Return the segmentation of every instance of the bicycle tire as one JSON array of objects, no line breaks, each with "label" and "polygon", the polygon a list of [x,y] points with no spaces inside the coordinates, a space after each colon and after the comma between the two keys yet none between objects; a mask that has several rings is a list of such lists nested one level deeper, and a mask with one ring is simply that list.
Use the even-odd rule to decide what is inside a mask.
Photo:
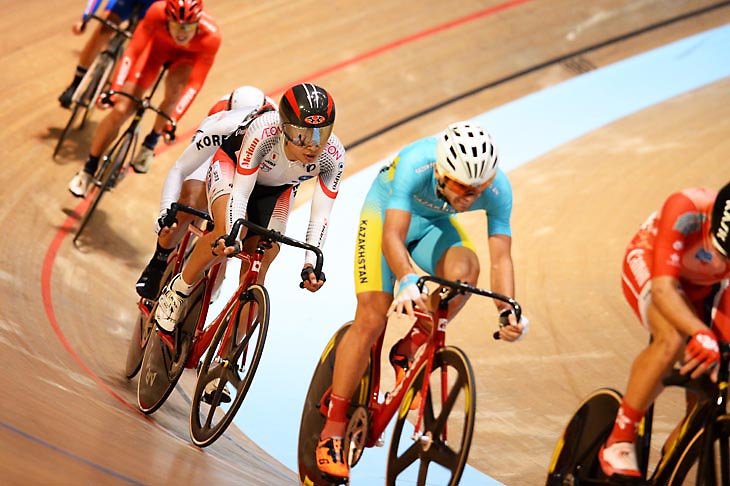
[{"label": "bicycle tire", "polygon": [[601,470],[598,459],[598,450],[608,437],[615,421],[616,414],[623,396],[617,391],[609,388],[601,388],[591,393],[578,407],[571,418],[554,450],[545,486],[564,486],[589,483],[599,484],[607,480]]},{"label": "bicycle tire", "polygon": [[[316,462],[316,449],[326,418],[321,412],[320,401],[332,384],[333,371],[337,348],[343,336],[353,322],[348,322],[337,330],[325,347],[315,368],[305,398],[300,425],[298,444],[298,470],[301,483],[308,486],[333,486],[341,483],[322,476]],[[359,396],[357,391],[354,396]]]},{"label": "bicycle tire", "polygon": [[99,180],[101,181],[99,186],[92,190],[93,194],[92,201],[82,217],[73,240],[75,244],[86,227],[97,207],[104,193],[109,189],[115,185],[118,175],[123,169],[127,157],[134,141],[134,134],[127,131],[117,140],[109,154],[102,162]]},{"label": "bicycle tire", "polygon": [[[142,310],[139,309],[133,330],[133,334],[128,349],[125,368],[125,375],[127,379],[132,379],[139,371],[141,367],[145,348],[149,339],[151,332],[154,328],[154,324],[153,317],[157,307],[157,302],[144,299],[144,306],[146,302],[151,306],[148,319]],[[173,253],[168,260],[168,264],[161,279],[160,288],[163,288],[172,279],[177,256]]]},{"label": "bicycle tire", "polygon": [[680,451],[676,465],[669,470],[667,475],[655,479],[654,484],[665,484],[669,486],[678,486],[686,484],[686,480],[692,478],[692,473],[694,468],[695,486],[711,486],[720,485],[727,486],[730,482],[730,463],[728,458],[730,443],[730,414],[717,417],[712,437],[713,457],[708,469],[702,475],[697,469],[700,453],[707,432],[704,427],[687,434],[682,442],[678,447]]},{"label": "bicycle tire", "polygon": [[[421,426],[423,440],[412,442],[413,432],[407,431],[403,435],[412,402],[421,389],[426,374],[427,362],[421,366],[405,394],[398,412],[388,456],[386,482],[387,486],[395,486],[399,476],[412,474],[417,471],[417,485],[425,485],[427,480],[433,481],[433,474],[428,479],[429,473],[440,473],[432,468],[435,463],[450,472],[448,486],[458,485],[466,465],[472,439],[476,412],[476,401],[475,380],[473,370],[466,354],[457,347],[449,346],[438,350],[435,354],[426,395],[420,399],[425,399],[423,419]],[[413,484],[410,476],[406,484]],[[445,377],[448,386],[442,386]],[[447,442],[446,431],[449,436]]]},{"label": "bicycle tire", "polygon": [[59,136],[53,152],[52,158],[55,159],[60,151],[61,148],[72,126],[73,126],[80,111],[83,108],[80,104],[76,103],[73,107],[71,114],[67,123]]},{"label": "bicycle tire", "polygon": [[[227,316],[222,322],[216,332],[198,372],[198,377],[192,400],[189,429],[192,442],[199,447],[207,447],[217,440],[225,431],[232,421],[243,402],[252,382],[262,355],[269,326],[270,306],[269,296],[265,287],[256,284],[248,287],[239,301],[235,319],[233,315],[234,307],[230,308]],[[253,318],[249,320],[244,335],[235,337],[236,343],[227,354],[223,361],[219,356],[224,338],[231,325],[235,326],[243,314],[248,312],[253,312]],[[210,400],[210,404],[203,398],[206,394],[206,385],[218,378],[218,385]],[[233,386],[227,389],[232,392],[230,406],[221,406],[223,391],[229,383]]]},{"label": "bicycle tire", "polygon": [[184,370],[188,359],[195,330],[202,309],[206,286],[204,282],[196,288],[188,299],[188,309],[175,331],[175,336],[178,347],[174,353],[163,343],[155,330],[150,333],[150,337],[145,347],[140,371],[141,375],[138,381],[137,394],[137,400],[139,409],[146,414],[152,414],[162,406],[176,386]]}]

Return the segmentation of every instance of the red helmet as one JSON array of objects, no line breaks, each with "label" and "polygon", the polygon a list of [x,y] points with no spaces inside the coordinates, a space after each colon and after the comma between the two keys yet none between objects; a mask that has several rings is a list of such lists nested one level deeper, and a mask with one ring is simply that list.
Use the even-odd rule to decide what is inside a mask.
[{"label": "red helmet", "polygon": [[166,0],[165,12],[168,20],[182,24],[186,24],[198,22],[203,10],[202,0]]}]

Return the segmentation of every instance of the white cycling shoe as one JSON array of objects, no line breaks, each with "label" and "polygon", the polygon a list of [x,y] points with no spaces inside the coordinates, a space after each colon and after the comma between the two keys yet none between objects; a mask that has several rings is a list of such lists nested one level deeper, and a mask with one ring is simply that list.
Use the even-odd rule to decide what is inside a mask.
[{"label": "white cycling shoe", "polygon": [[135,172],[144,174],[150,170],[153,161],[154,155],[154,150],[149,148],[144,145],[141,145],[139,151],[136,158],[132,163],[133,168]]},{"label": "white cycling shoe", "polygon": [[82,198],[86,197],[93,182],[93,176],[82,169],[82,170],[75,175],[70,182],[68,188],[69,190],[74,196]]},{"label": "white cycling shoe", "polygon": [[155,320],[159,328],[164,332],[169,334],[173,332],[178,321],[183,312],[187,297],[188,297],[172,289],[173,283],[181,276],[177,275],[162,291],[158,300],[158,304],[155,313]]}]

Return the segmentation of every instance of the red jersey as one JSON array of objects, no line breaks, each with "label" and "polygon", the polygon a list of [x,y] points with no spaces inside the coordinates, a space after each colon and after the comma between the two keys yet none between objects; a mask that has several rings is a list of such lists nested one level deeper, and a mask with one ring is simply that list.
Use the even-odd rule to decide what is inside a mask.
[{"label": "red jersey", "polygon": [[721,257],[714,248],[709,236],[710,215],[717,192],[711,189],[691,188],[671,195],[665,202],[661,210],[650,217],[635,236],[627,249],[627,261],[630,266],[632,261],[631,255],[641,249],[646,255],[645,260],[649,266],[647,278],[662,276],[670,276],[679,280],[692,301],[706,288],[730,277],[730,263]]},{"label": "red jersey", "polygon": [[169,33],[164,2],[156,2],[151,5],[143,19],[139,23],[127,48],[124,53],[114,78],[112,89],[119,91],[125,82],[131,81],[147,89],[154,81],[162,65],[168,62],[173,66],[181,64],[188,64],[192,66],[190,77],[174,111],[171,115],[173,119],[179,120],[187,110],[199,92],[213,63],[222,39],[218,25],[211,16],[203,12],[199,21],[196,34],[190,42],[184,45],[177,45]]}]

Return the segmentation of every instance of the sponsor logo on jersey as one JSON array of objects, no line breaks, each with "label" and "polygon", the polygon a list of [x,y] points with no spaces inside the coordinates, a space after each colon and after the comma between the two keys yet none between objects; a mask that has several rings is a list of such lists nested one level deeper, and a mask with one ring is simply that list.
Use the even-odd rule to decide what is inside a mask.
[{"label": "sponsor logo on jersey", "polygon": [[693,212],[688,212],[679,216],[676,221],[673,229],[684,235],[694,232],[700,231],[702,221],[704,218],[701,213]]},{"label": "sponsor logo on jersey", "polygon": [[213,135],[207,135],[197,140],[195,145],[197,150],[201,150],[208,147],[215,146],[220,146],[225,138],[220,135],[215,134]]},{"label": "sponsor logo on jersey", "polygon": [[630,269],[640,289],[652,277],[643,257],[644,253],[644,249],[632,249],[627,256],[627,261]]},{"label": "sponsor logo on jersey", "polygon": [[357,239],[357,250],[356,250],[358,278],[361,284],[368,284],[365,251],[366,232],[368,220],[364,219],[360,221]]},{"label": "sponsor logo on jersey", "polygon": [[325,153],[335,158],[335,160],[339,160],[343,155],[343,151],[340,151],[338,147],[334,145],[330,144],[326,145]]},{"label": "sponsor logo on jersey", "polygon": [[260,142],[259,138],[254,138],[251,143],[247,147],[242,159],[240,159],[239,166],[241,168],[249,168],[251,161],[253,155]]},{"label": "sponsor logo on jersey", "polygon": [[280,135],[282,130],[281,126],[277,125],[273,126],[272,126],[264,128],[262,135],[263,138],[266,138]]},{"label": "sponsor logo on jersey", "polygon": [[718,229],[716,235],[717,239],[724,244],[727,240],[728,234],[730,231],[730,199],[725,204],[725,205]]}]

